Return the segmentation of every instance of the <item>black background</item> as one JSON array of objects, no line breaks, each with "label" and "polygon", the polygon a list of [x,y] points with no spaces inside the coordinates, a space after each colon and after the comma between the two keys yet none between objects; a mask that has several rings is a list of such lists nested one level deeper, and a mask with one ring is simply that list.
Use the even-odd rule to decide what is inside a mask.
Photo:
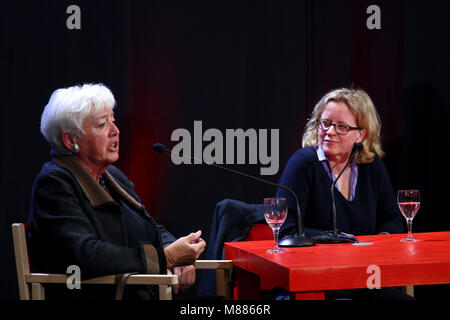
[{"label": "black background", "polygon": [[[116,164],[134,183],[141,200],[155,218],[178,237],[200,229],[207,240],[215,204],[226,197],[257,204],[275,192],[272,188],[201,165],[173,165],[168,155],[159,155],[150,149],[153,143],[161,142],[171,146],[170,135],[176,128],[187,128],[193,136],[193,121],[202,120],[203,129],[280,128],[280,169],[276,175],[262,177],[277,182],[290,155],[301,146],[302,131],[314,105],[323,94],[334,88],[352,85],[366,90],[373,99],[382,120],[382,141],[386,154],[385,161],[395,190],[402,188],[419,188],[422,195],[421,208],[414,222],[414,232],[450,230],[450,215],[445,204],[450,191],[447,185],[450,175],[448,162],[450,106],[449,56],[450,6],[447,1],[382,1],[348,0],[246,1],[242,0],[212,1],[2,1],[0,16],[0,93],[1,149],[0,230],[1,278],[0,299],[18,298],[10,225],[14,222],[25,222],[28,216],[31,186],[43,163],[50,159],[48,146],[39,131],[41,113],[54,89],[89,82],[101,82],[110,87],[117,100],[116,116],[121,133],[120,161]],[[68,30],[66,8],[73,3],[81,8],[81,30]],[[381,8],[381,30],[368,30],[366,8],[374,3]],[[234,165],[229,166],[258,176],[260,165]]]}]

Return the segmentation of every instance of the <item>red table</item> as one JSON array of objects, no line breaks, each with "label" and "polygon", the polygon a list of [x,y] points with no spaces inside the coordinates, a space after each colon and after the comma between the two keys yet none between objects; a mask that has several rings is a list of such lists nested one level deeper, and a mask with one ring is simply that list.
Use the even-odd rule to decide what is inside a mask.
[{"label": "red table", "polygon": [[361,236],[357,237],[360,242],[371,242],[373,245],[353,245],[349,243],[339,244],[318,244],[312,247],[294,248],[284,248],[287,252],[280,254],[269,254],[265,251],[272,247],[274,241],[250,241],[225,243],[225,258],[233,260],[236,272],[237,294],[237,299],[257,299],[261,297],[260,290],[271,288],[276,285],[290,291],[292,299],[323,299],[325,290],[360,288],[367,288],[368,280],[371,284],[378,266],[380,283],[381,287],[450,283],[450,232],[414,233],[421,241],[414,243],[399,242],[406,234]]}]

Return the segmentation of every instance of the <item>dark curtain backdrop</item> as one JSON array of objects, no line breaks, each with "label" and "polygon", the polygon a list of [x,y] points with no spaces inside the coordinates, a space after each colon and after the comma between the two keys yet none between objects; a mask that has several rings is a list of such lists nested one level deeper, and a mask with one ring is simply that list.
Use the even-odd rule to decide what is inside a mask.
[{"label": "dark curtain backdrop", "polygon": [[[159,155],[150,149],[153,143],[160,142],[172,147],[171,134],[176,128],[187,128],[193,136],[193,121],[202,121],[203,129],[218,128],[224,133],[227,128],[280,129],[279,171],[276,175],[263,177],[274,181],[278,180],[289,157],[301,144],[302,131],[315,103],[327,91],[344,85],[364,88],[374,100],[383,123],[382,138],[386,155],[385,160],[394,188],[419,188],[422,193],[422,204],[414,223],[414,231],[450,230],[450,214],[444,205],[449,192],[448,141],[447,129],[450,122],[449,40],[449,6],[447,1],[395,1],[337,0],[255,1],[236,0],[218,1],[55,1],[3,1],[0,14],[1,171],[0,210],[1,282],[0,299],[18,298],[10,225],[14,222],[25,222],[29,214],[31,186],[43,163],[50,159],[48,147],[40,133],[40,115],[54,89],[87,82],[102,82],[111,88],[117,100],[116,115],[121,133],[121,149],[118,167],[128,175],[149,212],[178,237],[200,229],[207,240],[215,204],[226,197],[257,204],[275,192],[272,188],[201,165],[173,165],[168,155]],[[370,30],[366,28],[367,6],[375,4],[381,8],[381,30]],[[66,9],[73,3],[81,8],[81,30],[68,30]],[[230,165],[251,174],[259,175],[260,165]]]}]

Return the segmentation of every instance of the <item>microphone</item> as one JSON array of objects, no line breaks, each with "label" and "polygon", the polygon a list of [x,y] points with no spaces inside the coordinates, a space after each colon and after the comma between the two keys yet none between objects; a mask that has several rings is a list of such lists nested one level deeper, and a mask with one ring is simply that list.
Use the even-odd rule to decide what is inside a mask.
[{"label": "microphone", "polygon": [[[246,177],[267,184],[286,190],[294,197],[296,205],[296,209],[297,213],[296,218],[297,232],[296,234],[287,236],[280,240],[279,241],[279,246],[286,247],[299,247],[312,246],[316,243],[315,239],[306,237],[303,230],[302,224],[301,213],[297,196],[294,191],[290,188],[276,183],[253,176],[245,173],[221,166],[213,163],[214,164],[206,164],[206,165],[218,168],[232,173],[238,175]],[[161,153],[165,152],[172,153],[173,151],[167,148],[161,143],[157,143],[152,146],[154,151]],[[191,156],[185,156],[183,153],[182,157],[187,158],[191,160],[198,161],[198,160]]]},{"label": "microphone", "polygon": [[160,153],[167,152],[171,153],[171,150],[167,149],[164,145],[160,143],[155,143],[157,144],[153,144],[152,149],[153,147],[153,150]]},{"label": "microphone", "polygon": [[[344,167],[341,171],[336,179],[332,183],[331,188],[332,210],[333,227],[333,231],[327,231],[316,238],[318,243],[332,243],[355,242],[360,242],[354,236],[340,232],[338,231],[337,224],[337,216],[336,212],[335,199],[334,197],[335,193],[334,191],[336,183],[343,173],[348,165],[353,159],[355,154],[363,149],[363,145],[360,141],[359,143],[355,143],[353,147],[350,155]],[[329,167],[330,173],[332,169]],[[329,165],[327,161],[328,167]]]}]

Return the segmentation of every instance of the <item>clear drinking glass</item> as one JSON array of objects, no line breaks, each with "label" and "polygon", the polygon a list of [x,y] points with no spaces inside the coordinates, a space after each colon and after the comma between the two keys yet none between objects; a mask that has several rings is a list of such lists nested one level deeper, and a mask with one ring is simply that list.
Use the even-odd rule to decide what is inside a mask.
[{"label": "clear drinking glass", "polygon": [[278,238],[279,230],[286,218],[287,214],[287,202],[286,198],[264,198],[264,216],[268,224],[272,229],[274,236],[274,247],[266,252],[271,253],[279,253],[286,251],[278,247]]},{"label": "clear drinking glass", "polygon": [[417,213],[419,209],[420,205],[420,190],[398,190],[397,200],[399,208],[406,220],[407,221],[408,235],[407,237],[399,240],[405,242],[413,242],[420,240],[416,238],[412,235],[412,225],[413,219]]}]

